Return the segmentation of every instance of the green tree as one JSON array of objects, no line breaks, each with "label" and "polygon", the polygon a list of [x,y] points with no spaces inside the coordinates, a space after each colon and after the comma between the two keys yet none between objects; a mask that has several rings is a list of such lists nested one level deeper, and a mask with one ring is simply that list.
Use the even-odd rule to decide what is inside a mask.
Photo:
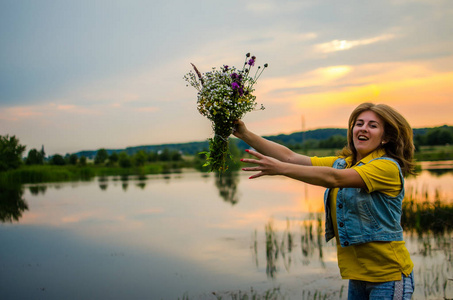
[{"label": "green tree", "polygon": [[46,157],[45,153],[44,146],[43,144],[40,152],[40,153],[43,158],[44,161]]},{"label": "green tree", "polygon": [[85,166],[87,162],[87,158],[85,156],[81,156],[79,160],[79,164],[82,166]]},{"label": "green tree", "polygon": [[124,168],[130,168],[132,165],[131,159],[127,154],[126,152],[121,152],[119,155],[119,165]]},{"label": "green tree", "polygon": [[414,141],[415,151],[420,151],[420,146],[425,145],[426,143],[426,135],[423,135],[419,134],[414,136]]},{"label": "green tree", "polygon": [[114,164],[118,162],[119,158],[119,156],[117,152],[113,152],[108,158],[110,164]]},{"label": "green tree", "polygon": [[28,153],[28,155],[26,159],[26,164],[29,165],[42,165],[44,161],[44,158],[41,151],[39,151],[36,149],[31,149]]},{"label": "green tree", "polygon": [[66,162],[63,156],[59,154],[56,154],[51,158],[50,163],[53,165],[59,165],[61,166],[66,164]]},{"label": "green tree", "polygon": [[158,161],[159,157],[158,153],[156,152],[149,152],[148,155],[148,161],[150,162],[154,162]]},{"label": "green tree", "polygon": [[69,164],[73,165],[77,165],[77,163],[79,159],[77,155],[78,154],[71,154],[69,157]]},{"label": "green tree", "polygon": [[339,135],[335,135],[319,142],[319,148],[330,149],[340,149],[347,145],[347,138],[343,136]]},{"label": "green tree", "polygon": [[174,150],[171,154],[171,160],[174,161],[181,161],[182,159],[182,155],[180,151],[175,150],[175,152]]},{"label": "green tree", "polygon": [[162,161],[170,161],[171,159],[171,154],[169,149],[167,148],[166,148],[160,152],[159,155],[159,160]]},{"label": "green tree", "polygon": [[147,160],[147,155],[145,151],[143,150],[139,150],[134,156],[135,165],[138,166],[143,166]]},{"label": "green tree", "polygon": [[4,171],[17,168],[21,165],[22,161],[22,154],[25,150],[26,147],[20,144],[18,139],[14,136],[5,135],[7,136],[0,136],[0,171]]},{"label": "green tree", "polygon": [[430,130],[426,133],[426,144],[429,145],[442,145],[449,144],[453,143],[453,132],[446,127],[438,127]]},{"label": "green tree", "polygon": [[97,151],[94,162],[96,163],[94,164],[102,164],[106,161],[108,157],[108,153],[107,153],[106,149],[102,148]]}]

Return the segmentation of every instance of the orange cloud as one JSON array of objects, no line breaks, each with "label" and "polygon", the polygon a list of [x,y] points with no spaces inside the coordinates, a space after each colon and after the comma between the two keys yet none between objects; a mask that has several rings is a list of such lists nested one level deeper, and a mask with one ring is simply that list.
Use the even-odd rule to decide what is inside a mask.
[{"label": "orange cloud", "polygon": [[[324,92],[305,95],[301,95],[294,97],[294,107],[299,110],[309,107],[313,110],[317,110],[321,111],[325,108],[334,108],[339,106],[352,105],[357,105],[363,102],[368,102],[385,103],[394,106],[413,106],[419,114],[434,106],[439,108],[439,111],[448,112],[450,117],[453,115],[453,105],[451,101],[453,90],[451,83],[453,80],[453,72],[449,73],[431,74],[420,78],[404,77],[397,80],[394,76],[378,78],[372,83],[364,85],[354,85],[347,87]],[[444,116],[437,114],[431,116],[431,119],[436,118],[439,122]],[[417,118],[428,118],[427,115],[418,115]],[[450,118],[444,118],[444,122],[451,122]]]},{"label": "orange cloud", "polygon": [[289,103],[291,113],[274,119],[266,120],[266,124],[260,124],[272,130],[267,132],[287,132],[301,131],[301,115],[305,115],[307,128],[310,129],[330,126],[345,127],[349,114],[355,106],[363,102],[386,103],[398,109],[410,122],[414,126],[436,126],[451,123],[451,117],[453,113],[453,105],[451,100],[453,96],[453,72],[438,71],[443,61],[434,61],[429,63],[411,62],[368,64],[353,66],[334,66],[318,69],[289,78],[280,78],[273,80],[267,80],[260,96],[263,103],[279,105]]},{"label": "orange cloud", "polygon": [[42,116],[44,114],[40,111],[35,109],[35,107],[31,106],[21,106],[19,107],[13,107],[7,108],[2,112],[0,112],[0,120],[11,121],[16,121],[20,119],[34,117],[38,116]]}]

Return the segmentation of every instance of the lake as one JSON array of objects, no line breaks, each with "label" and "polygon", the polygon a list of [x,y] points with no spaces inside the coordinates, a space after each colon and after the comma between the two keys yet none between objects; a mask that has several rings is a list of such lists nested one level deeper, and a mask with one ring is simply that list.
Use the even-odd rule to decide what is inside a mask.
[{"label": "lake", "polygon": [[[145,180],[115,177],[97,178],[91,181],[25,185],[17,188],[3,187],[0,211],[3,221],[0,225],[0,299],[230,299],[239,295],[274,293],[285,299],[314,299],[315,295],[328,299],[347,299],[347,281],[340,278],[334,242],[324,243],[323,189],[281,177],[264,177],[253,180],[246,179],[251,174],[237,173],[222,177],[185,170],[179,174],[148,176]],[[415,265],[416,292],[413,299],[436,299],[453,298],[453,281],[451,237],[450,231],[434,232],[420,228],[405,232],[406,243]],[[423,166],[432,170],[423,170],[417,178],[407,178],[406,183],[407,194],[426,203],[427,207],[439,200],[447,207],[451,207],[453,198],[453,171],[449,168]]]}]

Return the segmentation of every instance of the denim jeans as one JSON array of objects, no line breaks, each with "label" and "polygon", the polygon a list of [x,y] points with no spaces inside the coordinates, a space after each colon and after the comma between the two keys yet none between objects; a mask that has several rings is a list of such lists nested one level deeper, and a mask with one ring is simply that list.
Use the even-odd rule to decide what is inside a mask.
[{"label": "denim jeans", "polygon": [[349,280],[348,296],[348,300],[363,300],[367,299],[374,300],[378,299],[381,300],[410,300],[414,291],[414,287],[413,272],[408,276],[402,275],[402,281],[391,281],[387,282],[377,283],[355,280]]}]

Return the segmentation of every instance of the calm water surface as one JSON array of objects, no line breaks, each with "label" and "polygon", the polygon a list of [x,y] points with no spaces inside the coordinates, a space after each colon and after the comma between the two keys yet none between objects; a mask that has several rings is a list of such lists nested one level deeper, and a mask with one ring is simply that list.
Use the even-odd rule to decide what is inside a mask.
[{"label": "calm water surface", "polygon": [[[228,299],[228,293],[253,290],[261,293],[277,287],[287,299],[303,299],[319,291],[331,299],[346,299],[347,281],[341,280],[337,266],[335,244],[323,242],[323,189],[280,177],[271,177],[248,180],[249,174],[237,174],[220,178],[212,174],[206,176],[196,172],[184,172],[167,176],[150,176],[145,180],[113,178],[98,178],[93,181],[21,186],[21,190],[6,191],[2,194],[14,198],[14,205],[1,205],[3,222],[0,227],[0,299],[176,299],[186,297],[193,299],[216,299],[213,293]],[[405,232],[405,240],[416,266],[416,299],[442,299],[452,293],[451,235],[436,235]],[[436,197],[450,205],[453,198],[452,171],[439,170],[435,174],[424,170],[419,177],[406,180],[408,193],[423,196],[425,200],[434,202]]]}]

